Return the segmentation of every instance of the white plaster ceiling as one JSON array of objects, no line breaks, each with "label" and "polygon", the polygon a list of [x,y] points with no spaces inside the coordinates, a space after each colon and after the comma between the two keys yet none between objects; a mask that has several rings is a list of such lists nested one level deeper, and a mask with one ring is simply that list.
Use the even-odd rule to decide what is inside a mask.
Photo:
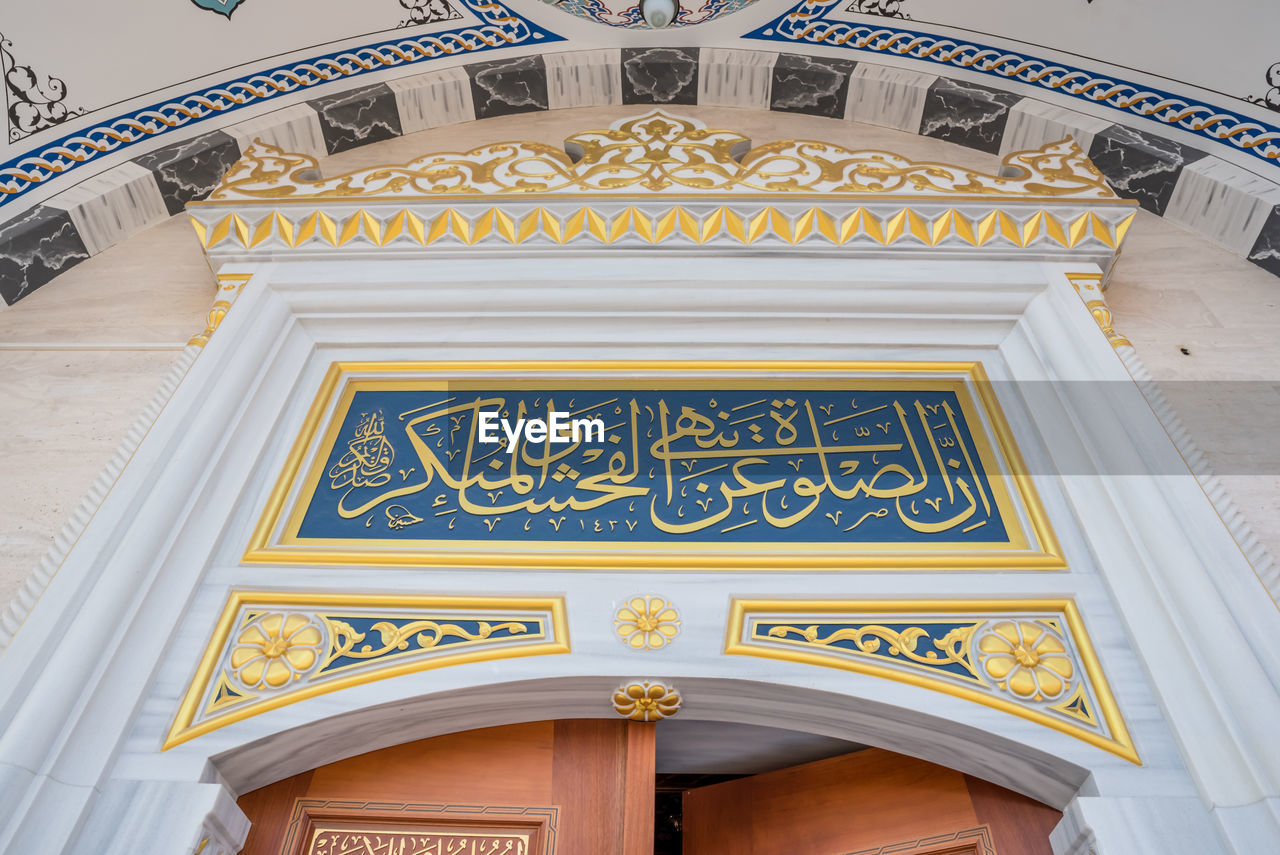
[{"label": "white plaster ceiling", "polygon": [[867,746],[835,738],[776,728],[734,723],[676,718],[658,723],[657,728],[656,772],[660,774],[744,775],[761,773],[857,751]]}]

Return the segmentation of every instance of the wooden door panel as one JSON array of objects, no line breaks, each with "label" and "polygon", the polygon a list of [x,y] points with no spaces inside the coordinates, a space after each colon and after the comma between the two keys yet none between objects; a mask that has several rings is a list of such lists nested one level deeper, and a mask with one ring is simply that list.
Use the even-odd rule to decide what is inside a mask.
[{"label": "wooden door panel", "polygon": [[569,720],[489,728],[414,742],[341,760],[243,795],[238,802],[252,823],[243,855],[310,855],[319,828],[337,831],[318,855],[340,855],[344,841],[358,841],[368,832],[371,847],[380,847],[397,835],[416,835],[420,845],[432,845],[430,835],[527,834],[532,855],[652,855],[653,808],[654,725],[617,720]]},{"label": "wooden door panel", "polygon": [[1051,855],[1047,834],[1062,814],[1017,794],[944,767],[878,749],[867,750],[688,791],[683,800],[684,855],[773,855],[780,852],[802,855],[877,852],[889,846],[895,852],[937,855],[974,852],[978,855]]}]

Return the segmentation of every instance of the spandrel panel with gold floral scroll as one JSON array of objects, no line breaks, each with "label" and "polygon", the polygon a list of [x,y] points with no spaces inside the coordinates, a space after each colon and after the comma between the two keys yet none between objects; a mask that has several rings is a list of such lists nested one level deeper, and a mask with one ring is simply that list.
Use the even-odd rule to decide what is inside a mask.
[{"label": "spandrel panel with gold floral scroll", "polygon": [[[714,366],[657,372],[648,378],[605,368],[532,373],[418,367],[332,374],[250,546],[248,560],[313,560],[364,563],[700,568],[1062,566],[1053,537],[996,403],[975,363],[844,365],[787,376],[788,366],[714,374]],[[551,425],[555,414],[596,423],[557,443],[549,433],[512,433],[533,418]]]}]

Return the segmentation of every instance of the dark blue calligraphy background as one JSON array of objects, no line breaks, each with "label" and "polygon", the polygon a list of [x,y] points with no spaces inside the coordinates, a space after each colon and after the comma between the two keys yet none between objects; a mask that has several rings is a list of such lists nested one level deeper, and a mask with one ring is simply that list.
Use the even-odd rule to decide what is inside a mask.
[{"label": "dark blue calligraphy background", "polygon": [[[447,391],[356,391],[297,534],[303,539],[777,543],[1008,543],[1008,533],[955,392],[947,390],[605,390],[497,391],[452,388]],[[513,425],[518,417],[548,419],[551,409],[605,422],[605,442],[562,444],[518,442],[514,456],[501,444],[480,444],[477,434],[478,412],[496,412]]]}]

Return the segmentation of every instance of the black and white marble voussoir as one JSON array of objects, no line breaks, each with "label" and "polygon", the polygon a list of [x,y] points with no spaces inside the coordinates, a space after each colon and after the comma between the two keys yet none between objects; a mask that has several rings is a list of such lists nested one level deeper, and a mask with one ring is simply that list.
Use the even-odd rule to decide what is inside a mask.
[{"label": "black and white marble voussoir", "polygon": [[919,133],[993,154],[998,153],[1011,108],[1024,99],[1015,94],[969,82],[940,77],[930,86],[926,96],[923,116]]},{"label": "black and white marble voussoir", "polygon": [[857,65],[856,61],[780,53],[772,69],[770,111],[789,112],[832,118],[844,118],[851,74]]},{"label": "black and white marble voussoir", "polygon": [[160,148],[135,158],[133,162],[151,171],[170,215],[175,215],[181,212],[189,202],[205,198],[218,184],[225,173],[239,158],[241,154],[238,142],[226,132],[215,131],[192,139]]},{"label": "black and white marble voussoir", "polygon": [[[405,128],[423,128],[423,110],[437,119],[425,126],[495,117],[551,109],[549,94],[568,75],[594,91],[560,99],[558,106],[617,103],[678,109],[699,104],[764,107],[774,112],[843,119],[857,100],[897,98],[896,81],[882,78],[878,64],[823,56],[689,47],[625,47],[559,54],[551,64],[540,55],[487,60],[326,95],[284,107],[278,112],[296,125],[299,112],[315,114],[318,127],[308,152],[332,154],[401,135]],[[1280,277],[1280,205],[1280,180],[1207,159],[1188,171],[1186,167],[1211,155],[1162,136],[1116,124],[1106,126],[1082,116],[1079,123],[1090,126],[1089,155],[1118,194],[1222,243],[1222,223],[1239,223],[1234,253]],[[79,262],[129,234],[96,235],[84,220],[84,182],[74,198],[58,194],[0,224],[0,297],[11,305]],[[885,124],[992,154],[1000,154],[1006,134],[1026,142],[1028,126],[1035,130],[1038,100],[966,80],[917,75],[924,94],[919,123]],[[170,215],[207,196],[271,113],[248,120],[253,129],[238,130],[236,125],[138,154],[128,165],[148,170]],[[753,77],[750,104],[725,98],[724,76],[736,66]],[[779,115],[775,138],[786,138],[786,119]],[[106,181],[104,193],[120,183]],[[1055,121],[1074,128],[1069,118]]]},{"label": "black and white marble voussoir", "polygon": [[36,206],[9,222],[0,225],[0,295],[8,305],[28,295],[57,276],[90,256],[67,211],[44,206]]},{"label": "black and white marble voussoir", "polygon": [[544,111],[549,109],[546,65],[541,56],[529,56],[514,59],[483,62],[465,66],[470,80],[476,118],[481,119],[527,112]]},{"label": "black and white marble voussoir", "polygon": [[698,102],[699,62],[699,50],[695,48],[623,48],[621,54],[621,87],[623,104],[694,105]]},{"label": "black and white marble voussoir", "polygon": [[312,99],[307,102],[318,114],[327,152],[333,154],[363,145],[400,136],[402,132],[398,108],[392,90],[383,83],[347,91],[337,95]]},{"label": "black and white marble voussoir", "polygon": [[1173,194],[1182,170],[1185,166],[1207,156],[1204,152],[1177,142],[1117,124],[1095,134],[1089,153],[1090,158],[1118,194],[1138,201],[1143,208],[1158,215],[1163,215]]},{"label": "black and white marble voussoir", "polygon": [[1249,254],[1248,259],[1276,276],[1280,276],[1280,206],[1276,206],[1271,212]]}]

